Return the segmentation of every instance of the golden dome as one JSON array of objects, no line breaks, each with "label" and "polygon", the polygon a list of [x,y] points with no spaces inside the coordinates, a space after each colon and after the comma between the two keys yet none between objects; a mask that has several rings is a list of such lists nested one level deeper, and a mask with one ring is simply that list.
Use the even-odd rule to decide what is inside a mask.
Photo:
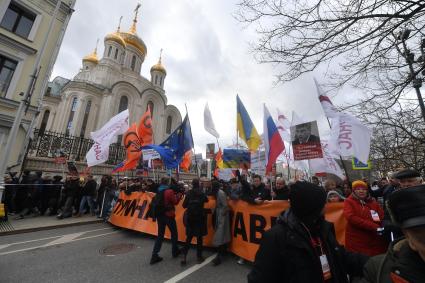
[{"label": "golden dome", "polygon": [[135,15],[133,21],[133,23],[128,32],[121,32],[120,34],[124,40],[126,44],[131,45],[134,47],[146,56],[147,52],[147,49],[145,44],[141,38],[137,36],[136,29],[138,11],[141,5],[139,3],[134,11],[135,11]]},{"label": "golden dome", "polygon": [[97,48],[95,48],[95,49],[92,53],[88,55],[83,58],[83,62],[87,62],[85,61],[91,62],[97,64],[99,61],[97,57]]},{"label": "golden dome", "polygon": [[165,67],[163,66],[161,60],[162,62],[162,48],[161,50],[161,55],[160,55],[158,63],[152,66],[150,71],[152,72],[154,71],[158,71],[164,73],[165,75],[167,74],[166,71]]},{"label": "golden dome", "polygon": [[121,36],[124,40],[127,45],[130,45],[134,47],[146,56],[147,52],[147,49],[145,44],[142,39],[138,37],[136,33],[132,33],[131,30],[128,32],[124,32],[120,33]]},{"label": "golden dome", "polygon": [[122,37],[119,32],[115,32],[107,35],[106,36],[104,40],[107,41],[113,41],[123,46],[124,48],[126,45],[126,43]]}]

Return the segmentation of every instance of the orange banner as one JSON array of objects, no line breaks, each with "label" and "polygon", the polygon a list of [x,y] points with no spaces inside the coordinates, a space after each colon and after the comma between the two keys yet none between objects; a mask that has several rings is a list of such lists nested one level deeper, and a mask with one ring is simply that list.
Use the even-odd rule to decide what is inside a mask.
[{"label": "orange banner", "polygon": [[[279,214],[290,206],[287,201],[273,201],[260,205],[252,205],[242,201],[229,201],[229,205],[231,209],[230,215],[231,231],[232,240],[229,246],[229,251],[241,257],[250,261],[254,260],[263,232],[271,227],[275,222]],[[157,225],[152,219],[147,217],[147,213],[149,206],[154,194],[150,193],[136,192],[126,196],[122,191],[114,208],[110,221],[114,225],[125,228],[135,230],[153,235],[157,235]],[[327,204],[325,208],[326,219],[334,223],[338,241],[342,244],[344,244],[346,219],[343,216],[343,203],[336,203],[334,204]],[[210,197],[209,202],[205,204],[205,209],[207,217],[208,229],[208,235],[204,237],[204,246],[211,246],[214,231],[212,223],[212,216],[215,205],[215,200]],[[183,211],[182,200],[176,208],[176,219],[179,237],[179,241],[183,242],[186,236],[183,221]],[[166,228],[166,238],[170,239],[170,233]]]}]

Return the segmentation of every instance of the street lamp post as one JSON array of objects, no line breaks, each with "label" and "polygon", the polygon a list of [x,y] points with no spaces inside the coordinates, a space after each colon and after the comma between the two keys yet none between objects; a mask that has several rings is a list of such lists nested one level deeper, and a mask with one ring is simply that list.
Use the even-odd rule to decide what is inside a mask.
[{"label": "street lamp post", "polygon": [[402,43],[403,50],[401,50],[396,43],[396,47],[398,51],[405,59],[409,67],[410,79],[415,90],[421,111],[422,117],[425,123],[425,106],[420,89],[422,85],[422,78],[418,78],[418,72],[415,71],[413,64],[416,63],[420,63],[424,64],[423,69],[425,65],[425,51],[424,53],[425,45],[425,39],[422,40],[420,47],[421,53],[421,57],[420,55],[416,61],[415,59],[415,55],[407,46],[406,42],[409,37],[411,30],[407,29],[403,29],[396,37],[396,40]]}]

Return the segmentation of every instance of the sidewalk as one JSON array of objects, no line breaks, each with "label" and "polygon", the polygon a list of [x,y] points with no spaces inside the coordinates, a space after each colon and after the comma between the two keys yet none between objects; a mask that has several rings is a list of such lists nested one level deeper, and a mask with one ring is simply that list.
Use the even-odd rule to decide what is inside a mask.
[{"label": "sidewalk", "polygon": [[29,216],[23,219],[19,220],[13,219],[17,216],[9,216],[8,222],[0,222],[0,236],[21,233],[23,233],[41,230],[46,230],[70,226],[74,226],[95,223],[99,223],[103,221],[103,220],[96,217],[88,215],[85,215],[81,217],[73,217],[67,218],[60,220],[53,216],[43,216],[33,217]]}]

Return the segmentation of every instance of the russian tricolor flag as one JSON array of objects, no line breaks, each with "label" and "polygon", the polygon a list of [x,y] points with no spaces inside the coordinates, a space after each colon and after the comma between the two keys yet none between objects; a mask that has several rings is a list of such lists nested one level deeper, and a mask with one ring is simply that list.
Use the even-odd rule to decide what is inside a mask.
[{"label": "russian tricolor flag", "polygon": [[264,143],[266,159],[266,174],[272,171],[272,167],[278,157],[283,151],[285,148],[284,144],[276,126],[267,108],[264,103],[264,125],[263,129],[264,133]]}]

